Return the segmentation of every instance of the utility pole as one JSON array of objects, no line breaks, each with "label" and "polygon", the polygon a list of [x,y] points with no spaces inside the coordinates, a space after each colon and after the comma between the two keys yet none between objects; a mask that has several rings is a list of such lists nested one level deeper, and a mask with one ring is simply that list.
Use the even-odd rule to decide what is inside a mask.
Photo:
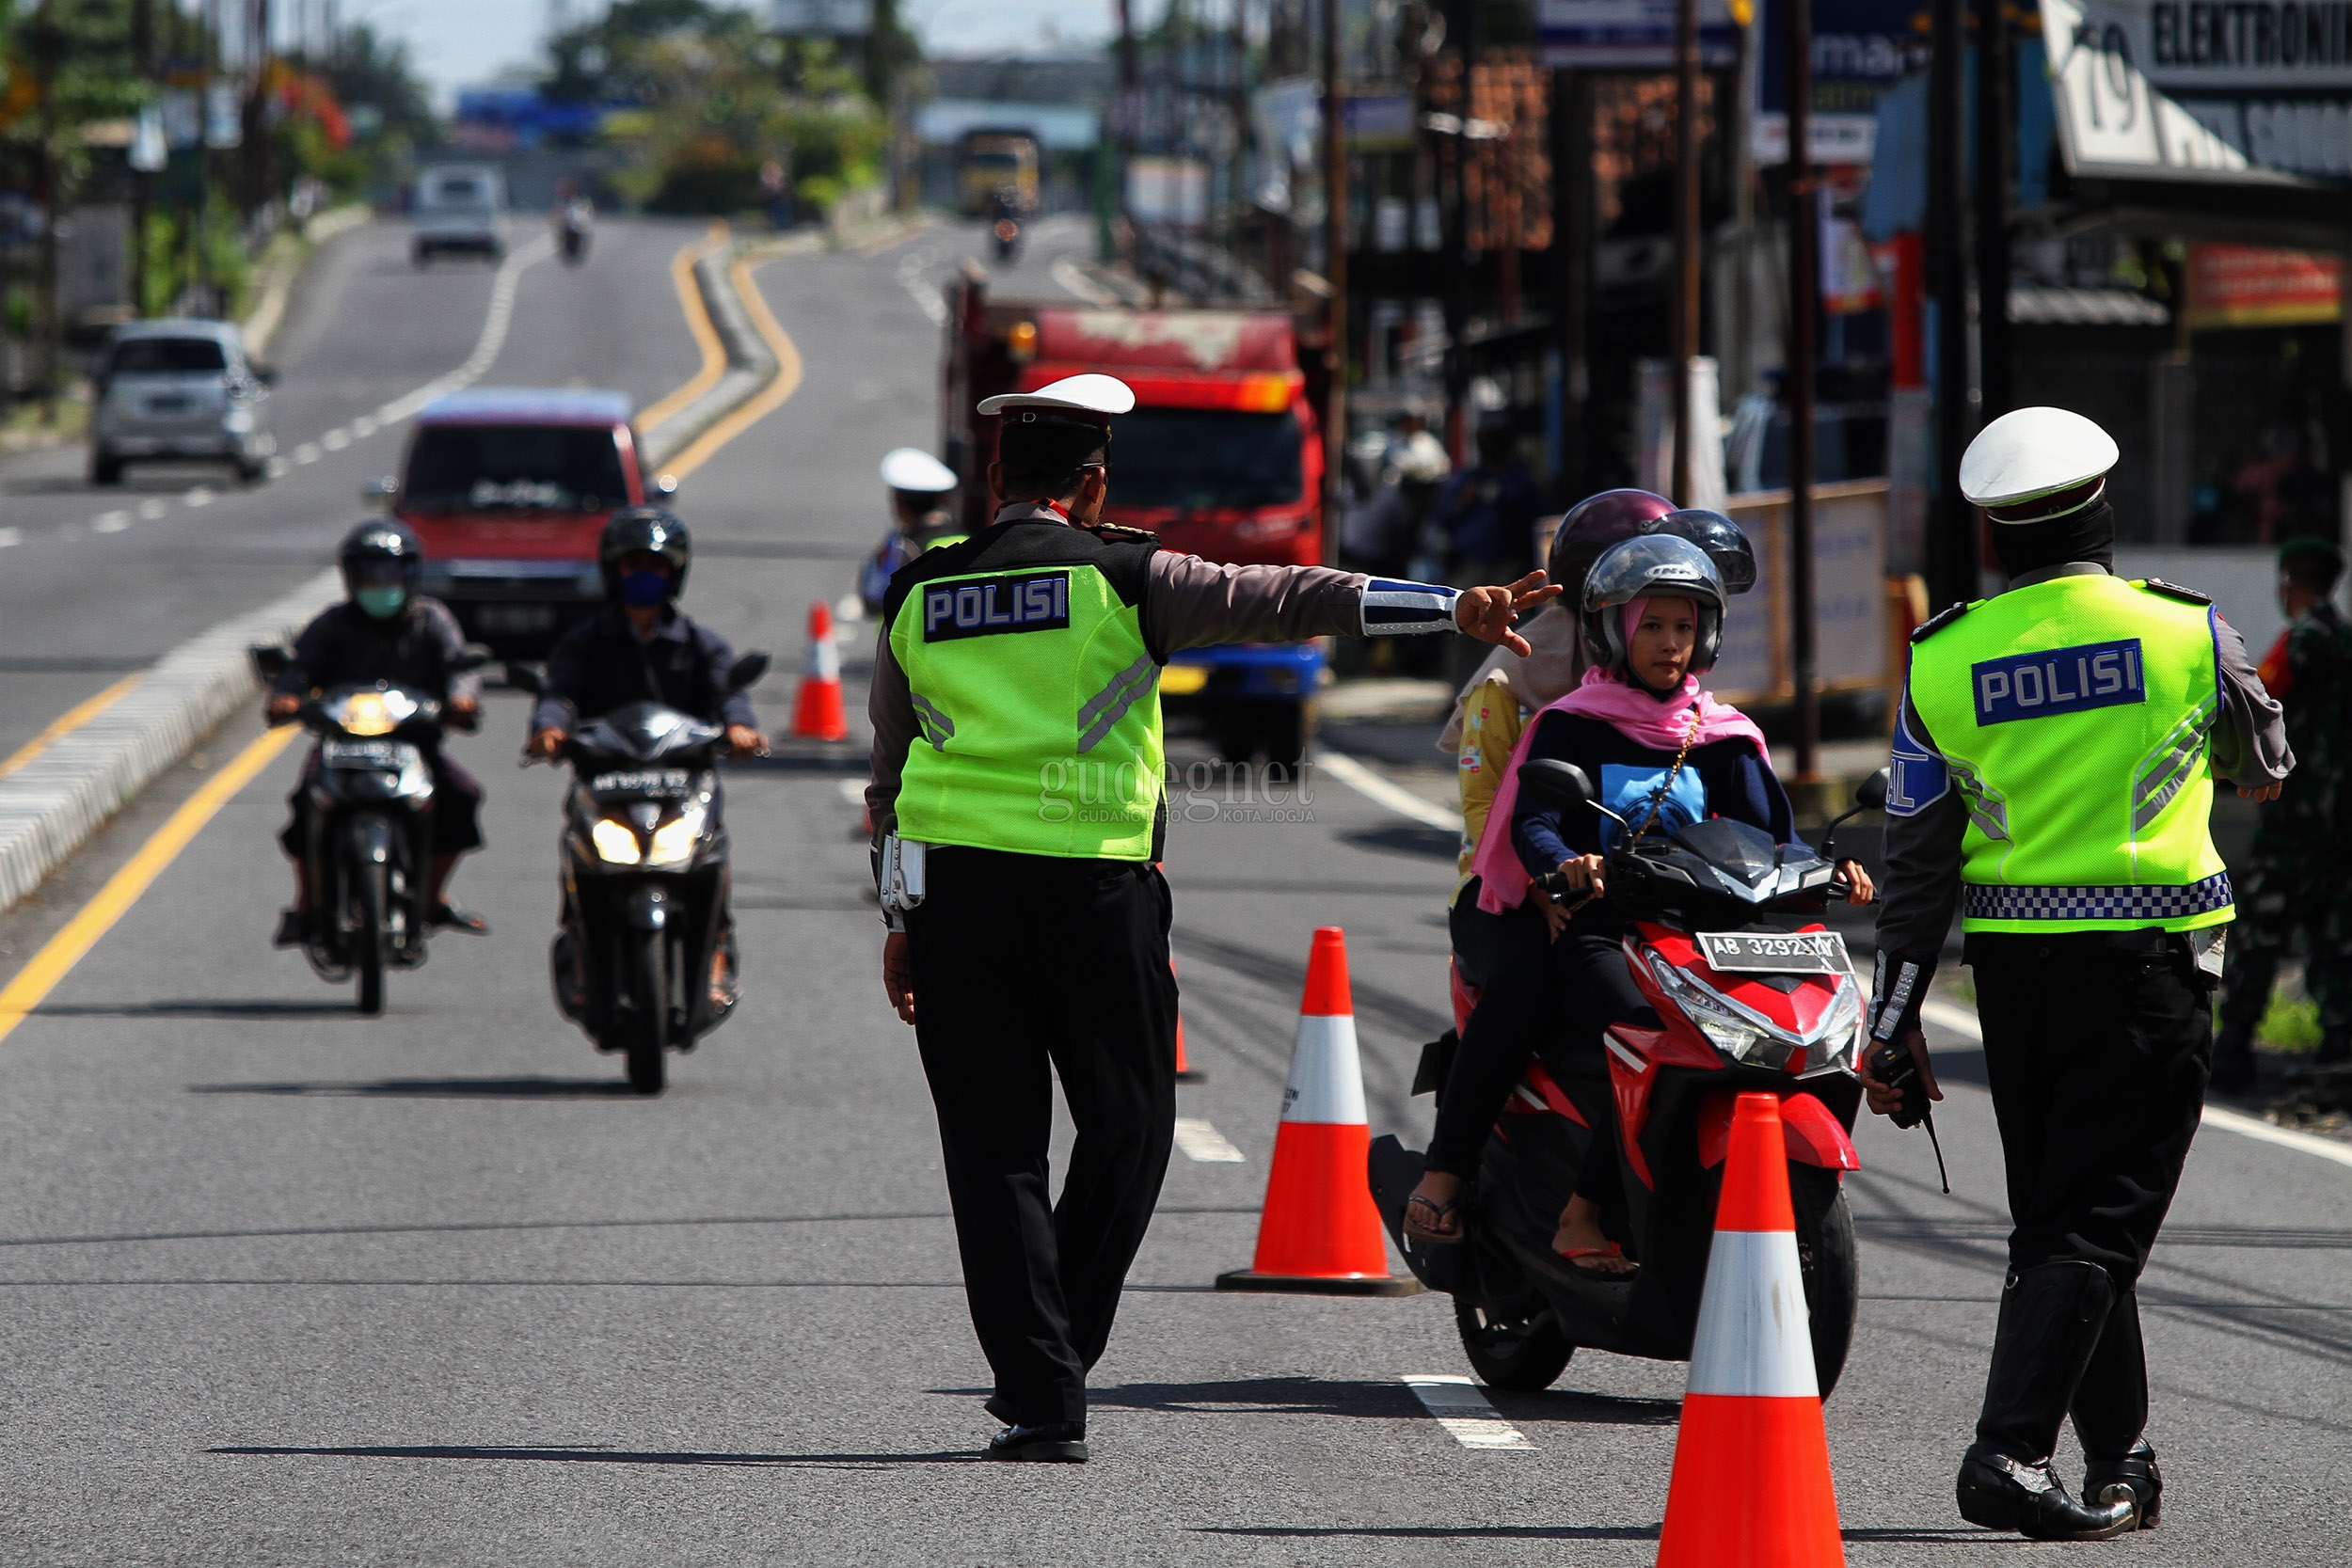
[{"label": "utility pole", "polygon": [[[1114,175],[1112,211],[1123,214],[1129,168],[1136,154],[1140,109],[1136,44],[1132,23],[1131,0],[1116,0],[1118,89],[1115,139],[1117,166]],[[1107,230],[1102,239],[1103,261],[1109,261],[1113,241]]]},{"label": "utility pole", "polygon": [[1787,358],[1790,410],[1789,458],[1790,512],[1788,600],[1792,678],[1797,720],[1797,783],[1819,781],[1820,710],[1817,679],[1817,640],[1813,498],[1816,471],[1816,354],[1820,293],[1820,221],[1818,190],[1810,142],[1810,112],[1813,88],[1811,0],[1783,0],[1790,239],[1789,321]]},{"label": "utility pole", "polygon": [[1327,563],[1337,563],[1339,542],[1340,478],[1344,458],[1346,380],[1348,365],[1347,223],[1348,172],[1345,141],[1345,117],[1341,69],[1341,8],[1338,0],[1322,0],[1322,68],[1326,228],[1326,278],[1328,286],[1326,359],[1328,389],[1324,419],[1324,554]]},{"label": "utility pole", "polygon": [[2015,72],[2001,0],[1977,0],[1979,55],[1976,140],[1977,184],[1975,245],[1978,304],[1979,420],[1987,422],[2010,410],[2011,397],[2009,327],[2010,138]]},{"label": "utility pole", "polygon": [[[146,234],[153,175],[143,168],[134,169],[125,276],[133,316],[145,316],[147,293]],[[134,0],[132,14],[132,41],[135,70],[141,82],[152,89],[155,74],[153,0]]]},{"label": "utility pole", "polygon": [[1672,328],[1674,419],[1672,497],[1677,506],[1690,506],[1694,495],[1695,434],[1692,429],[1693,358],[1700,346],[1701,305],[1700,207],[1701,195],[1700,145],[1697,118],[1700,79],[1698,0],[1678,0],[1677,18],[1677,148],[1675,250],[1677,275]]},{"label": "utility pole", "polygon": [[1552,73],[1553,116],[1551,120],[1556,348],[1560,358],[1561,404],[1559,499],[1565,506],[1582,497],[1587,483],[1587,452],[1583,434],[1585,403],[1589,390],[1589,298],[1593,216],[1592,144],[1593,102],[1587,74],[1563,68]]},{"label": "utility pole", "polygon": [[1966,187],[1964,61],[1966,0],[1933,0],[1930,91],[1927,248],[1934,324],[1932,340],[1935,442],[1930,490],[1928,571],[1931,609],[1972,599],[1978,589],[1978,545],[1974,514],[1958,490],[1958,463],[1971,433],[1969,402],[1967,251],[1962,193]]}]

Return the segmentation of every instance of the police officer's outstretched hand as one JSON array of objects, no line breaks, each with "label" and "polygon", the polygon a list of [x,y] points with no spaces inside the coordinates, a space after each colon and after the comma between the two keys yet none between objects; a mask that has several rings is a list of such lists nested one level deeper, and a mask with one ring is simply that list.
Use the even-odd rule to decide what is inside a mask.
[{"label": "police officer's outstretched hand", "polygon": [[[1891,1116],[1901,1108],[1904,1097],[1902,1089],[1883,1084],[1873,1075],[1870,1058],[1875,1053],[1875,1046],[1866,1038],[1862,1058],[1858,1065],[1858,1075],[1866,1090],[1869,1108],[1875,1115]],[[1937,1083],[1923,1033],[1915,1027],[1897,1037],[1897,1043],[1908,1047],[1921,1083],[1930,1101],[1940,1101],[1944,1097]]]},{"label": "police officer's outstretched hand", "polygon": [[882,959],[883,979],[887,997],[902,1022],[911,1025],[915,1022],[914,1001],[912,990],[912,964],[906,933],[894,931],[886,935]]},{"label": "police officer's outstretched hand", "polygon": [[1539,569],[1509,585],[1474,587],[1462,591],[1454,602],[1456,626],[1464,633],[1484,641],[1501,644],[1524,658],[1533,651],[1524,638],[1511,628],[1518,614],[1537,609],[1565,591],[1559,584],[1547,585],[1547,574]]}]

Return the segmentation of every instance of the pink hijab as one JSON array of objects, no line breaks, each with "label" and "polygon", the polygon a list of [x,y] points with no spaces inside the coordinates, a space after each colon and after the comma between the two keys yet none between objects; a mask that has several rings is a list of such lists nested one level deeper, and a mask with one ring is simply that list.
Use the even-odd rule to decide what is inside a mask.
[{"label": "pink hijab", "polygon": [[[1599,669],[1587,670],[1580,686],[1543,709],[1526,725],[1498,787],[1473,861],[1473,870],[1482,879],[1479,907],[1493,914],[1520,906],[1532,882],[1512,843],[1511,827],[1518,789],[1518,774],[1543,713],[1557,711],[1604,720],[1639,746],[1670,752],[1722,739],[1746,738],[1768,759],[1770,751],[1760,730],[1735,707],[1718,702],[1689,675],[1678,691],[1661,701]],[[1638,626],[1644,600],[1627,606],[1628,628]]]}]

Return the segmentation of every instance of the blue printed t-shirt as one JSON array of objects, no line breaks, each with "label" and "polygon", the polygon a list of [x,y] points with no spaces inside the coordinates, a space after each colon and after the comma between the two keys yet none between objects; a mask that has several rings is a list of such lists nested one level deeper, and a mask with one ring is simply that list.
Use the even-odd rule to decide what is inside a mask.
[{"label": "blue printed t-shirt", "polygon": [[[1649,836],[1661,836],[1708,816],[1724,816],[1763,829],[1779,844],[1796,841],[1791,805],[1765,756],[1745,737],[1732,737],[1693,746],[1660,807]],[[1643,746],[1604,720],[1549,710],[1539,717],[1524,760],[1549,759],[1575,764],[1592,780],[1602,804],[1638,828],[1648,815],[1650,800],[1674,768],[1675,752]],[[1572,857],[1613,850],[1622,831],[1589,806],[1567,812],[1522,791],[1517,798],[1511,824],[1513,848],[1531,876],[1546,875]],[[1615,936],[1624,923],[1605,898],[1585,906],[1570,923],[1571,933]]]}]

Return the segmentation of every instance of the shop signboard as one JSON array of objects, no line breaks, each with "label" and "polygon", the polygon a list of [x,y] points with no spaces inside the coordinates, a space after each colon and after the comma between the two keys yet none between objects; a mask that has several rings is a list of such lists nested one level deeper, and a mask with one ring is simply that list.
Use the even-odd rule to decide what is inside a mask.
[{"label": "shop signboard", "polygon": [[2205,181],[2280,185],[2352,182],[2352,0],[2041,0],[2061,147],[2069,169],[2077,176]]},{"label": "shop signboard", "polygon": [[2337,257],[2296,250],[2200,242],[2189,246],[2187,275],[2189,325],[2194,328],[2327,325],[2342,319],[2342,261]]},{"label": "shop signboard", "polygon": [[[1930,55],[1930,7],[1922,0],[1811,0],[1813,99],[1810,138],[1815,163],[1868,165],[1874,156],[1878,99],[1905,76],[1926,68]],[[1758,165],[1785,163],[1788,150],[1784,0],[1764,0],[1760,29],[1762,50],[1752,146]]]},{"label": "shop signboard", "polygon": [[[1540,0],[1538,22],[1540,61],[1546,66],[1602,70],[1667,71],[1676,66],[1677,0]],[[1736,17],[1731,0],[1699,0],[1701,64],[1710,69],[1727,69],[1738,62],[1740,33],[1748,5],[1742,0]]]}]

